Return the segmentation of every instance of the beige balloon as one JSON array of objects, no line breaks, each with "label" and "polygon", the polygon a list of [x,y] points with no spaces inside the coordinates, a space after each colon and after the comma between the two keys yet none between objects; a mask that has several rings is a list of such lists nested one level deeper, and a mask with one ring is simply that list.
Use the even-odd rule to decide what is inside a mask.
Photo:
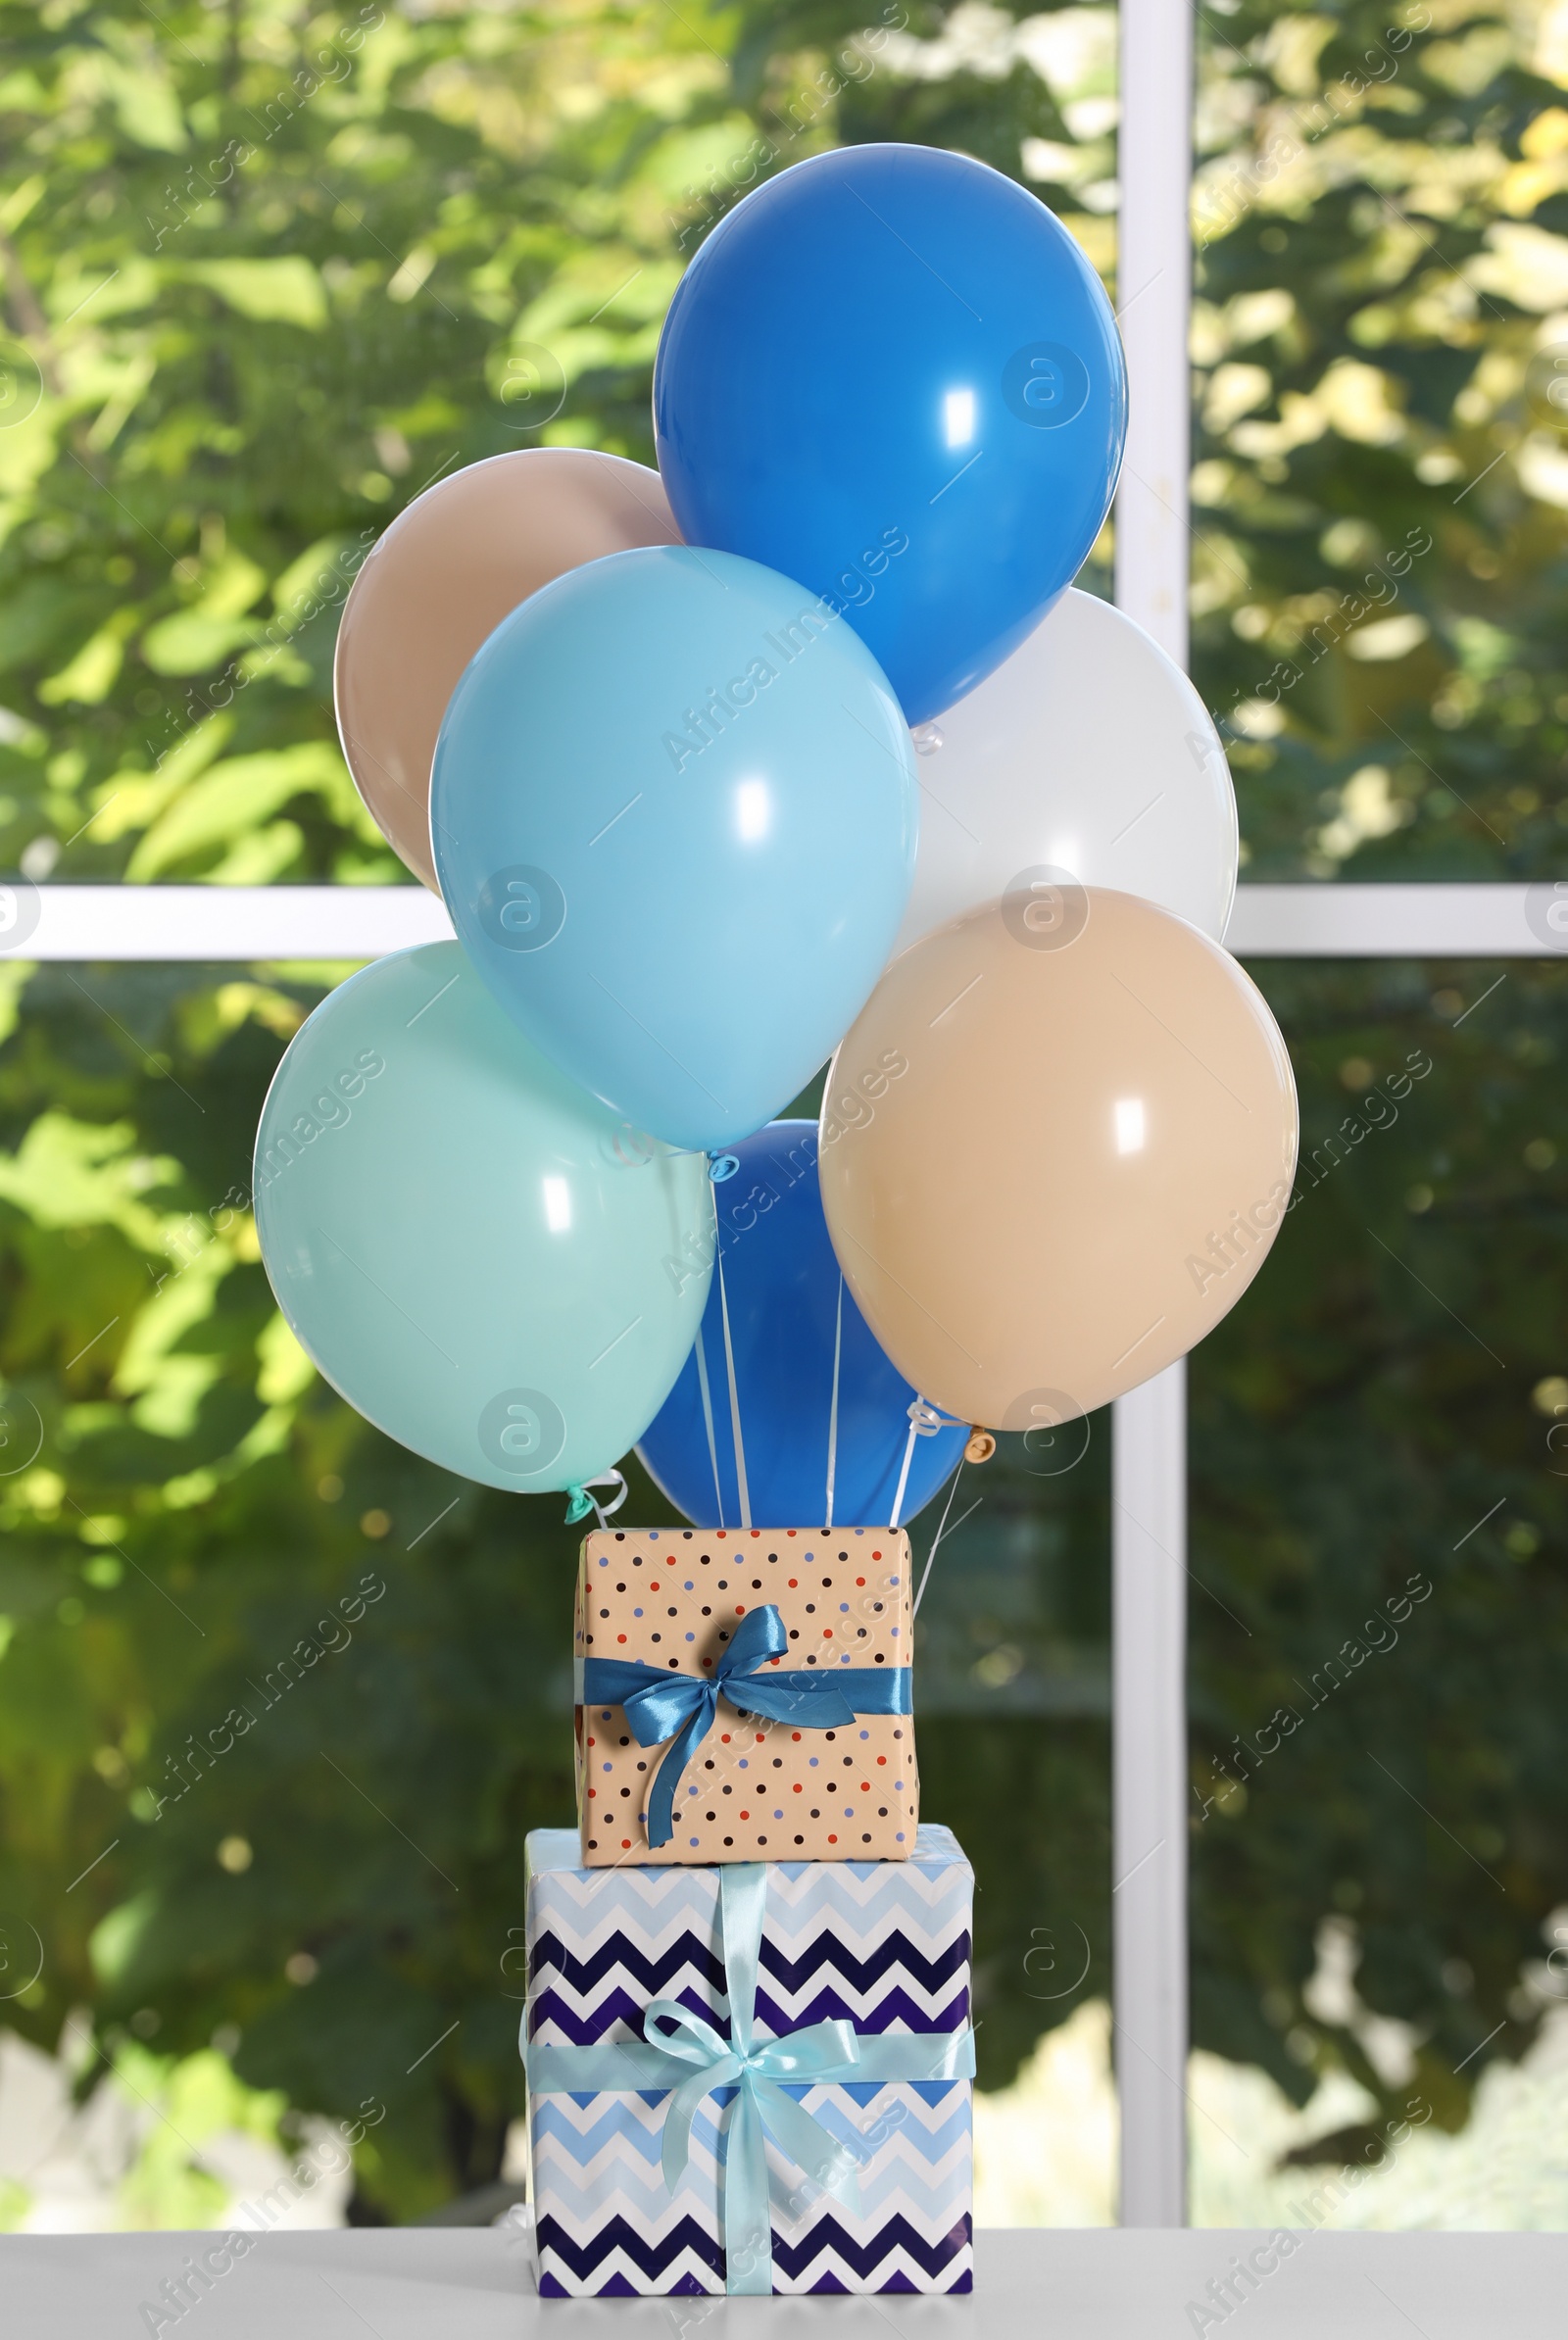
[{"label": "beige balloon", "polygon": [[818,1167],[827,1224],[846,1280],[879,1343],[925,1398],[963,1420],[1003,1431],[1046,1428],[1108,1402],[1189,1351],[1231,1308],[1257,1273],[1289,1202],[1297,1156],[1298,1105],[1286,1045],[1257,988],[1222,948],[1154,903],[1113,891],[1044,884],[973,910],[933,932],[893,961],[831,1064],[822,1111]]},{"label": "beige balloon", "polygon": [[514,608],[553,579],[596,558],[635,548],[681,542],[659,473],[627,460],[586,449],[534,449],[507,453],[467,466],[425,491],[391,524],[364,564],[347,599],[337,641],[334,681],[338,727],[345,756],[366,805],[404,863],[433,891],[438,891],[429,836],[429,775],[438,733],[452,692],[474,654]]}]

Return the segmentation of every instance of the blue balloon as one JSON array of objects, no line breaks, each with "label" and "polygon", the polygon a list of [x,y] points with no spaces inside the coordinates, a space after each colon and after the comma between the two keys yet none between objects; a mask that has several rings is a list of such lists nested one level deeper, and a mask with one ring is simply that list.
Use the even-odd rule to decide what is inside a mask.
[{"label": "blue balloon", "polygon": [[[842,1279],[826,1229],[817,1176],[817,1124],[784,1119],[738,1146],[739,1172],[715,1188],[724,1294],[714,1274],[696,1347],[636,1452],[660,1487],[696,1527],[737,1527],[741,1518],[726,1367],[723,1310],[726,1301],[752,1518],[760,1525],[815,1527],[825,1523],[836,1324],[841,1292],[843,1313],[832,1520],[841,1527],[888,1525],[909,1435],[908,1407],[916,1394],[878,1346]],[[948,1427],[914,1439],[900,1524],[906,1524],[936,1493],[961,1458],[967,1431]]]},{"label": "blue balloon", "polygon": [[638,1127],[682,1148],[715,1149],[757,1130],[808,1084],[870,995],[895,940],[913,875],[918,801],[912,746],[896,699],[861,639],[788,578],[728,554],[662,546],[610,556],[570,571],[520,605],[483,645],[458,685],[439,735],[431,782],[432,844],[442,890],[460,938],[485,983],[533,1043],[571,1078]]},{"label": "blue balloon", "polygon": [[661,340],[653,393],[660,469],[684,538],[768,563],[835,601],[878,658],[913,725],[953,705],[1008,656],[1075,576],[1109,510],[1126,429],[1126,368],[1105,291],[1072,237],[1030,192],[970,157],[893,143],[838,150],[800,163],[753,192],[711,232],[679,284]]}]

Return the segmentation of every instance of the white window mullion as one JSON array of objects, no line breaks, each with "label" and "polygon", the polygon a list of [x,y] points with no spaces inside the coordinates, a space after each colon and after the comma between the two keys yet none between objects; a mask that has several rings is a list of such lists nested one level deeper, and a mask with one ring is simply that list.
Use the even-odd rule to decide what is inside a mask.
[{"label": "white window mullion", "polygon": [[[1174,2226],[1186,2223],[1186,2073],[1188,2018],[1185,1647],[1186,1641],[1185,1364],[1179,1362],[1116,1403],[1113,1410],[1112,2007],[1120,2131],[1119,2218],[1124,2225]],[[1130,427],[1115,514],[1115,600],[1185,668],[1188,653],[1190,375],[1188,357],[1193,17],[1190,0],[1121,0],[1117,310],[1130,372]]]},{"label": "white window mullion", "polygon": [[[169,961],[253,962],[278,959],[360,960],[453,935],[445,907],[421,887],[341,885],[246,887],[32,884],[0,879],[0,955],[49,961]],[[1568,954],[1568,880],[1557,884],[1243,884],[1238,892],[1225,943],[1240,957],[1542,957]]]}]

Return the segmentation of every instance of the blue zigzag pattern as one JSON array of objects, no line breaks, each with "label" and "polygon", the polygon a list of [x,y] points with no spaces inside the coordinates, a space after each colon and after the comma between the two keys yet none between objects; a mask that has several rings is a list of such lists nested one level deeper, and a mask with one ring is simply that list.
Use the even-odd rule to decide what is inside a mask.
[{"label": "blue zigzag pattern", "polygon": [[[724,1994],[724,1967],[712,1942],[686,1931],[657,1955],[646,1955],[623,1935],[615,1935],[582,1955],[574,1954],[554,1929],[540,1934],[529,1957],[530,1983],[553,1972],[564,1985],[584,1998],[617,1970],[649,1999],[666,1995],[669,1979],[687,1967],[706,1977],[717,1995]],[[827,1965],[849,1988],[863,1995],[895,1966],[902,1967],[910,1979],[932,1996],[968,1968],[971,1947],[967,1933],[959,1934],[934,1958],[925,1958],[906,1934],[899,1931],[859,1960],[840,1938],[826,1932],[792,1960],[769,1938],[761,1943],[760,1969],[794,1997]]]},{"label": "blue zigzag pattern", "polygon": [[[831,2216],[817,2220],[800,2243],[791,2247],[775,2230],[772,2241],[775,2269],[794,2283],[828,2251],[863,2287],[894,2253],[902,2254],[926,2279],[923,2290],[965,2292],[972,2288],[971,2222],[967,2213],[949,2233],[929,2241],[901,2217],[895,2217],[867,2243],[857,2242]],[[579,2247],[555,2218],[545,2214],[539,2218],[540,2289],[546,2296],[571,2296],[550,2266],[554,2260],[575,2280],[571,2288],[578,2295],[608,2259],[619,2254],[652,2289],[688,2253],[723,2283],[724,2252],[693,2219],[686,2219],[662,2241],[651,2242],[627,2219],[614,2218],[586,2245]],[[850,2286],[830,2269],[809,2286],[812,2292],[844,2293]],[[633,2289],[617,2271],[593,2295],[625,2297]],[[913,2291],[915,2284],[896,2269],[881,2289]],[[952,2281],[940,2280],[951,2269]]]},{"label": "blue zigzag pattern", "polygon": [[[971,1874],[949,1831],[923,1828],[911,1861],[894,1864],[780,1865],[769,1877],[756,2012],[759,2031],[779,2036],[826,2020],[847,2020],[858,2033],[958,2031],[969,2020]],[[531,2098],[530,2128],[542,2292],[554,2296],[647,2296],[723,2291],[722,2190],[730,2087],[706,2097],[693,2125],[691,2157],[673,2199],[664,2189],[658,2152],[667,2096],[663,2091],[610,2091]],[[968,2082],[836,2085],[810,2091],[813,2114],[830,2132],[863,2153],[858,2211],[798,2195],[798,2173],[769,2146],[777,2193],[774,2284],[777,2293],[967,2290],[970,2286],[971,2088]],[[725,2028],[727,1981],[719,1955],[717,1873],[674,1868],[581,1871],[569,1836],[529,1839],[529,2037],[581,2045],[641,2035],[649,2001],[668,1997]]]},{"label": "blue zigzag pattern", "polygon": [[[960,2030],[967,2017],[967,1990],[960,1988],[949,2008],[932,2009],[895,1987],[864,2014],[828,1989],[799,2012],[782,2009],[760,1990],[756,2010],[758,2021],[775,2037],[823,2020],[847,2019],[868,2037],[903,2026],[912,2032]],[[617,2022],[625,2025],[634,2038],[642,2038],[646,2001],[620,1990],[611,1994],[586,2016],[553,1992],[545,1991],[530,2001],[530,2037],[581,2045],[599,2043]],[[680,2003],[710,2021],[714,2013],[710,2003],[689,1989],[676,1995]]]},{"label": "blue zigzag pattern", "polygon": [[564,2287],[551,2283],[548,2262],[556,2258],[582,2285],[607,2259],[618,2252],[633,2265],[651,2287],[687,2252],[710,2269],[722,2286],[725,2260],[722,2246],[690,2217],[660,2241],[650,2242],[633,2224],[619,2217],[608,2220],[587,2243],[579,2246],[556,2218],[542,2212],[536,2227],[541,2269],[540,2290],[564,2297]]},{"label": "blue zigzag pattern", "polygon": [[[793,2247],[775,2233],[773,2251],[776,2269],[795,2280],[826,2250],[831,2250],[844,2266],[864,2281],[896,2251],[903,2253],[927,2278],[930,2290],[972,2289],[972,2274],[967,2266],[955,2283],[945,2285],[936,2279],[972,2247],[971,2218],[966,2212],[948,2233],[934,2240],[921,2235],[904,2217],[895,2216],[866,2243],[857,2243],[836,2218],[827,2215],[815,2221],[801,2242]],[[845,2290],[845,2285],[829,2276],[811,2286],[812,2290]],[[894,2281],[885,2288],[913,2288],[912,2284]]]},{"label": "blue zigzag pattern", "polygon": [[712,1941],[685,1931],[658,1955],[646,1955],[623,1934],[613,1935],[583,1955],[575,1955],[555,1930],[547,1929],[539,1935],[529,1954],[529,1980],[531,1990],[547,1973],[558,1976],[563,1985],[583,1997],[598,1989],[607,1977],[618,1972],[635,1983],[646,1999],[668,1995],[669,1979],[689,1968],[706,1977],[716,1996],[723,1997],[726,1976],[723,1963]]}]

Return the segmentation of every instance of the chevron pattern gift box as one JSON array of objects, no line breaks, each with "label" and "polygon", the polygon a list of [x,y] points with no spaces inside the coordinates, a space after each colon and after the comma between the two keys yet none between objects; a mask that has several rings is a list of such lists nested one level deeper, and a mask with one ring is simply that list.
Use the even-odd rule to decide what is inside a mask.
[{"label": "chevron pattern gift box", "polygon": [[906,1859],[914,1845],[919,1804],[911,1708],[910,1555],[906,1534],[892,1528],[599,1531],[583,1541],[575,1619],[577,1789],[584,1865]]},{"label": "chevron pattern gift box", "polygon": [[972,2286],[970,1945],[973,1873],[952,1833],[924,1826],[908,1860],[584,1869],[573,1830],[536,1830],[527,1839],[528,1997],[522,2028],[539,2287],[546,2296],[785,2293],[967,2292]]}]

